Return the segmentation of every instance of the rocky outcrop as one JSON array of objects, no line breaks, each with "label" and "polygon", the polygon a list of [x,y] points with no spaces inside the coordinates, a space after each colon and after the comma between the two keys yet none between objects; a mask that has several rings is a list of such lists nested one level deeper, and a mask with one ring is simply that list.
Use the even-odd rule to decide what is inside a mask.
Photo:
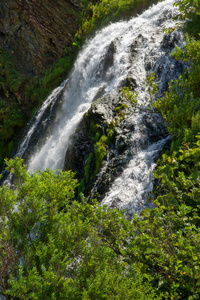
[{"label": "rocky outcrop", "polygon": [[[167,136],[167,132],[162,119],[157,113],[146,114],[136,111],[134,106],[125,99],[123,99],[120,93],[115,92],[111,94],[95,101],[79,125],[74,135],[71,136],[71,141],[66,153],[64,170],[71,170],[76,172],[78,180],[82,182],[84,194],[90,198],[97,198],[101,200],[116,177],[119,176],[129,162],[138,151],[145,149],[150,145]],[[97,161],[97,155],[96,151],[97,143],[101,141],[102,136],[107,137],[105,146],[106,150],[106,154],[103,159],[100,169],[95,173]],[[110,131],[112,136],[110,140],[108,138]],[[139,127],[138,125],[139,118]]]},{"label": "rocky outcrop", "polygon": [[7,51],[11,52],[16,62],[17,66],[22,73],[33,74],[38,74],[43,72],[47,66],[51,65],[54,61],[62,56],[65,49],[71,45],[73,37],[78,27],[77,20],[80,11],[79,0],[59,0],[55,1],[51,0],[1,0],[0,5],[0,47]]}]

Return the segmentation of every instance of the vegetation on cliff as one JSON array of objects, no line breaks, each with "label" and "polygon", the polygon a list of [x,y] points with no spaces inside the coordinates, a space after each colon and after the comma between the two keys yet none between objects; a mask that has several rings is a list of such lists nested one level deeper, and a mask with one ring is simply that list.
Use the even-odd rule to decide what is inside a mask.
[{"label": "vegetation on cliff", "polygon": [[98,1],[91,1],[86,7],[86,11],[83,10],[81,24],[79,31],[77,33],[77,37],[79,34],[82,38],[89,34],[94,33],[94,30],[101,28],[106,25],[107,25],[111,22],[118,21],[122,19],[127,19],[137,14],[142,12],[148,6],[158,2],[160,0],[102,0]]},{"label": "vegetation on cliff", "polygon": [[166,150],[159,162],[159,166],[155,174],[157,181],[157,197],[155,201],[157,205],[154,209],[143,211],[143,218],[136,216],[131,222],[125,218],[122,212],[101,207],[94,200],[93,205],[89,205],[84,198],[78,203],[74,198],[74,189],[78,185],[71,172],[61,172],[57,174],[47,171],[29,175],[19,159],[7,161],[9,171],[15,174],[14,189],[4,186],[0,188],[0,292],[7,299],[122,299],[200,299],[200,217],[199,213],[200,185],[200,116],[199,112],[200,104],[200,39],[198,34],[200,30],[200,6],[199,1],[182,0],[177,2],[180,8],[180,19],[186,18],[187,44],[184,50],[177,49],[174,55],[177,59],[182,59],[188,62],[188,69],[175,83],[171,83],[169,90],[164,97],[155,103],[155,108],[163,114],[172,139],[171,148]]}]

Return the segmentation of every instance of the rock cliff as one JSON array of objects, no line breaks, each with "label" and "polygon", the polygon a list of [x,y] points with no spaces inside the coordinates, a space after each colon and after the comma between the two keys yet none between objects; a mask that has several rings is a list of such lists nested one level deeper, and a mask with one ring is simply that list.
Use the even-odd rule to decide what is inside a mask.
[{"label": "rock cliff", "polygon": [[0,5],[0,48],[5,50],[11,52],[19,70],[24,73],[29,75],[40,74],[57,59],[61,57],[65,49],[71,45],[73,37],[78,27],[77,20],[80,10],[80,0],[57,0],[56,2],[53,0],[1,0]]}]

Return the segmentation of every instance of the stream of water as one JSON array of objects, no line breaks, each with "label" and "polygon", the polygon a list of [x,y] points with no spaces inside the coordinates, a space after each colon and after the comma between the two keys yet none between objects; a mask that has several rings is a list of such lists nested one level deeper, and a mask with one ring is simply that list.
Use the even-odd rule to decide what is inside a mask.
[{"label": "stream of water", "polygon": [[[176,15],[177,9],[173,7],[173,0],[165,0],[150,8],[141,15],[130,20],[112,24],[97,33],[94,38],[88,41],[83,48],[76,61],[74,67],[68,80],[55,90],[45,102],[37,114],[21,144],[18,149],[16,156],[24,157],[29,148],[29,153],[27,158],[28,168],[31,172],[48,168],[55,170],[63,168],[66,151],[70,137],[75,131],[79,122],[94,100],[120,88],[124,80],[133,77],[137,84],[137,90],[140,104],[143,104],[146,93],[144,86],[144,80],[150,71],[155,71],[160,95],[166,90],[169,81],[176,78],[182,72],[170,54],[176,44],[182,46],[185,40],[179,31],[163,36],[163,29],[173,26],[172,18]],[[141,151],[137,150],[137,154],[124,171],[121,178],[116,180],[103,202],[109,206],[116,198],[120,204],[120,209],[124,208],[140,212],[140,207],[145,207],[146,196],[152,189],[152,171],[155,166],[154,160],[165,142],[164,140]],[[31,145],[31,139],[35,130],[46,124],[46,132],[38,142]],[[59,104],[50,123],[41,118],[50,105],[50,113],[59,96]]]}]

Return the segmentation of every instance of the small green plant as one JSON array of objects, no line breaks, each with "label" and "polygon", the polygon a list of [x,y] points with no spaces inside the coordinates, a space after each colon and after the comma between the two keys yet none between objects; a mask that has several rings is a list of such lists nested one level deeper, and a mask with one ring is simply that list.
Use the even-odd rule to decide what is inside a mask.
[{"label": "small green plant", "polygon": [[115,111],[120,118],[120,121],[122,121],[126,113],[126,108],[127,110],[128,106],[126,103],[122,103],[122,104],[116,107]]},{"label": "small green plant", "polygon": [[[84,178],[86,183],[92,182],[93,178],[95,177],[102,165],[102,163],[106,156],[108,148],[111,146],[114,140],[116,133],[116,128],[117,124],[123,120],[125,115],[128,108],[128,104],[121,102],[119,102],[119,103],[115,110],[115,115],[112,121],[110,122],[106,121],[105,124],[101,125],[100,124],[96,124],[92,121],[89,126],[89,131],[91,136],[92,134],[94,141],[94,155],[91,153],[89,154],[86,166],[85,167],[85,173]],[[87,120],[89,115],[88,112],[85,116],[86,122]],[[95,165],[95,167],[92,166],[90,162],[94,161],[93,165]],[[102,126],[104,127],[102,130]],[[102,133],[104,132],[105,134]]]},{"label": "small green plant", "polygon": [[96,175],[102,164],[103,160],[106,155],[107,151],[107,137],[104,135],[102,135],[100,139],[95,145],[94,150],[95,148],[95,161],[96,165],[94,174]]},{"label": "small green plant", "polygon": [[90,153],[88,157],[87,163],[85,169],[85,177],[84,175],[86,182],[86,183],[90,180],[91,168],[91,164],[93,157],[93,153]]},{"label": "small green plant", "polygon": [[79,195],[84,192],[85,183],[84,179],[82,179],[79,184],[78,187],[78,195]]}]

